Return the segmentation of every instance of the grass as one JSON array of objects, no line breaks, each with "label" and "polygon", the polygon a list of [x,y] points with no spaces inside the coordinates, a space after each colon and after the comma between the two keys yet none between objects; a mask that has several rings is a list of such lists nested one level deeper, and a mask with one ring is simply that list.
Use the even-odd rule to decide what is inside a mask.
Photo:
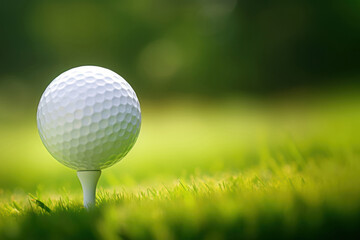
[{"label": "grass", "polygon": [[[288,99],[281,99],[263,102],[246,99],[236,99],[213,101],[204,99],[143,103],[143,122],[141,134],[137,144],[125,160],[103,172],[99,185],[97,207],[88,212],[82,207],[80,187],[74,172],[60,165],[47,154],[37,136],[33,110],[25,111],[3,106],[2,111],[8,113],[8,117],[2,118],[0,145],[4,147],[0,154],[0,239],[208,239],[235,239],[244,238],[255,239],[288,238],[293,239],[344,238],[355,238],[359,236],[360,216],[360,99],[355,95],[338,95],[317,97]],[[21,146],[22,151],[15,150],[14,145]]]}]

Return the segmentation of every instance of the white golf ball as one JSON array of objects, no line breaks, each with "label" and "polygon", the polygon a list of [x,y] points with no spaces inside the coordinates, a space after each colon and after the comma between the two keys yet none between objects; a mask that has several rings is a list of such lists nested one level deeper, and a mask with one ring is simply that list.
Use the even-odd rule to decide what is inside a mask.
[{"label": "white golf ball", "polygon": [[139,134],[141,122],[140,104],[134,91],[124,79],[113,71],[98,66],[81,66],[66,71],[53,80],[42,95],[37,112],[37,123],[40,136],[45,146],[52,156],[63,164],[76,170],[98,170],[106,168],[121,160],[129,151],[135,143]]}]

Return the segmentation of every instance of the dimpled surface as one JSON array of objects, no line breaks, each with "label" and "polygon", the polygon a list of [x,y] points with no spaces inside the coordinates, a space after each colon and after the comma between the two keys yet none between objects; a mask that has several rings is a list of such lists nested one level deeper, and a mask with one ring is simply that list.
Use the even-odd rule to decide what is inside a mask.
[{"label": "dimpled surface", "polygon": [[68,70],[52,81],[43,94],[38,107],[37,122],[40,136],[45,146],[55,159],[69,167],[78,170],[97,170],[106,168],[121,160],[133,146],[139,134],[141,122],[141,114],[139,102],[133,89],[123,78],[114,72],[104,68],[93,66],[83,66]]}]

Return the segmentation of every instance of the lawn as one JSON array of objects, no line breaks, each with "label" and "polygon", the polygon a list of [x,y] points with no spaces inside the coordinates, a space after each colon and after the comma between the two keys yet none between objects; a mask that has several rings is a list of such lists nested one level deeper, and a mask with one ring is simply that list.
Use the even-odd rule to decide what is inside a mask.
[{"label": "lawn", "polygon": [[124,160],[112,167],[103,171],[98,187],[97,206],[89,212],[82,207],[81,189],[74,170],[68,169],[57,162],[47,153],[37,134],[35,114],[37,108],[6,104],[0,105],[0,239],[210,239],[232,239],[247,238],[251,239],[276,238],[304,239],[335,238],[355,238],[360,236],[360,97],[347,91],[343,94],[301,95],[291,98],[284,96],[268,99],[256,100],[252,98],[223,98],[217,99],[191,98],[169,99],[165,101],[141,101],[143,118],[142,128],[137,144]]}]

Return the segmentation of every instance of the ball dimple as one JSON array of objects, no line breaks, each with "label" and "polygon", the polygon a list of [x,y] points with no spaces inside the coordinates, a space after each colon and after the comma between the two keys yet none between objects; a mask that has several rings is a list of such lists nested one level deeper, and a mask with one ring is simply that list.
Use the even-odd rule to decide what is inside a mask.
[{"label": "ball dimple", "polygon": [[120,124],[119,122],[115,124],[113,130],[116,132],[120,130],[121,128],[121,122]]},{"label": "ball dimple", "polygon": [[124,121],[121,123],[121,129],[124,130],[127,128],[128,122]]},{"label": "ball dimple", "polygon": [[103,119],[108,119],[111,115],[111,114],[110,110],[106,109],[104,109],[101,114]]},{"label": "ball dimple", "polygon": [[75,129],[71,131],[71,135],[72,139],[79,138],[80,136],[80,130],[79,129]]},{"label": "ball dimple", "polygon": [[78,151],[77,148],[79,145],[79,140],[77,139],[73,139],[70,141],[70,146],[71,144],[72,148],[74,148],[74,150]]},{"label": "ball dimple", "polygon": [[[83,136],[79,138],[79,143],[83,145],[84,145],[86,144],[88,140],[87,137]],[[86,149],[85,145],[84,147]],[[89,133],[88,131],[87,134]]]},{"label": "ball dimple", "polygon": [[72,124],[70,122],[66,122],[61,129],[64,130],[61,132],[70,132],[72,129]]},{"label": "ball dimple", "polygon": [[105,132],[103,130],[99,130],[98,132],[97,130],[96,136],[99,140],[100,139],[104,137],[105,136]]},{"label": "ball dimple", "polygon": [[121,96],[121,89],[115,89],[113,92],[113,94],[116,98],[120,98]]},{"label": "ball dimple", "polygon": [[109,125],[114,125],[116,122],[116,117],[112,115],[109,119],[109,121],[108,119]]},{"label": "ball dimple", "polygon": [[94,141],[87,141],[85,146],[86,148],[86,152],[88,152],[88,153],[92,151],[93,151],[93,150],[95,146]]},{"label": "ball dimple", "polygon": [[95,133],[99,130],[99,124],[97,123],[92,123],[90,126],[90,132]]},{"label": "ball dimple", "polygon": [[124,136],[125,132],[125,129],[121,129],[119,132],[119,136]]},{"label": "ball dimple", "polygon": [[[70,101],[70,98],[68,97],[64,97],[60,103],[60,105],[63,109],[67,109],[65,108],[69,105]],[[63,92],[65,92],[64,90]]]},{"label": "ball dimple", "polygon": [[120,105],[121,101],[120,102],[120,98],[116,97],[114,99],[113,97],[111,104],[112,104],[112,108],[114,108]]},{"label": "ball dimple", "polygon": [[57,97],[63,98],[65,96],[66,92],[66,91],[63,90],[65,89],[59,89],[57,92]]},{"label": "ball dimple", "polygon": [[91,72],[86,72],[87,77],[85,78],[86,80],[86,82],[91,83],[95,82],[96,80],[94,76],[93,77]]},{"label": "ball dimple", "polygon": [[106,128],[108,125],[108,120],[106,119],[102,119],[99,123],[99,128],[102,129]]},{"label": "ball dimple", "polygon": [[55,85],[54,88],[55,90],[57,87],[57,90],[61,90],[67,85],[63,82],[59,82],[61,83]]},{"label": "ball dimple", "polygon": [[67,133],[64,133],[63,138],[64,142],[69,142],[71,139],[71,134],[69,132],[65,132]]},{"label": "ball dimple", "polygon": [[[96,134],[94,132],[90,132],[88,135],[88,138],[89,142],[97,140],[96,139]],[[89,144],[88,148],[91,149],[91,145]]]},{"label": "ball dimple", "polygon": [[[84,109],[85,105],[86,105],[85,100],[81,99],[80,99],[76,101],[75,105],[76,109],[80,110]],[[80,98],[85,98],[83,96]]]},{"label": "ball dimple", "polygon": [[101,104],[104,102],[105,98],[104,94],[102,93],[105,93],[105,89],[103,87],[99,87],[98,92],[101,94],[97,94],[95,97],[95,101],[98,103],[102,103]]},{"label": "ball dimple", "polygon": [[93,114],[93,110],[94,111],[92,106],[86,106],[83,111],[84,116],[90,116]]},{"label": "ball dimple", "polygon": [[126,127],[126,131],[130,133],[131,132],[133,131],[133,125],[129,124],[127,128]]},{"label": "ball dimple", "polygon": [[80,119],[75,119],[73,123],[74,130],[75,128],[76,130],[81,129],[82,126],[81,121]]},{"label": "ball dimple", "polygon": [[113,133],[109,134],[109,139],[108,137],[109,141],[114,142],[116,141],[117,135]]},{"label": "ball dimple", "polygon": [[83,117],[81,121],[83,126],[89,126],[91,123],[91,117],[90,116],[87,116]]},{"label": "ball dimple", "polygon": [[[90,88],[87,92],[89,97],[95,97],[96,95],[96,89],[94,88]],[[93,103],[88,103],[91,104]]]},{"label": "ball dimple", "polygon": [[105,85],[105,89],[108,91],[113,91],[115,86],[113,85],[115,84],[107,83]]},{"label": "ball dimple", "polygon": [[105,100],[103,103],[103,107],[106,109],[110,109],[112,107],[112,103],[111,100]]},{"label": "ball dimple", "polygon": [[[86,126],[85,126],[81,128],[80,127],[80,132],[81,136],[85,136],[89,134],[90,132],[90,128]],[[86,140],[86,137],[85,138]]]},{"label": "ball dimple", "polygon": [[124,96],[128,97],[128,93],[127,89],[121,89],[121,93],[123,97]]},{"label": "ball dimple", "polygon": [[126,105],[125,107],[124,103],[121,103],[120,107],[119,105],[119,112],[124,113],[126,109]]},{"label": "ball dimple", "polygon": [[121,84],[118,82],[114,82],[113,85],[114,88],[118,90],[121,90]]},{"label": "ball dimple", "polygon": [[96,123],[100,121],[102,118],[101,117],[101,113],[100,112],[96,112],[91,116],[92,122]]},{"label": "ball dimple", "polygon": [[64,133],[64,129],[63,128],[59,128],[59,127],[55,129],[56,135],[60,136],[58,137],[61,138],[59,137]]},{"label": "ball dimple", "polygon": [[108,69],[92,66],[84,66],[68,70],[53,80],[45,91],[39,103],[37,117],[39,132],[41,139],[48,150],[59,162],[77,170],[94,170],[106,168],[121,160],[133,146],[139,133],[141,118],[140,106],[135,93],[129,84],[121,77]]},{"label": "ball dimple", "polygon": [[112,145],[113,144],[109,141],[107,142],[103,145],[103,149],[107,151],[111,149]]},{"label": "ball dimple", "polygon": [[107,91],[103,94],[105,95],[104,98],[106,100],[107,100],[111,101],[114,97],[114,92],[112,91]]},{"label": "ball dimple", "polygon": [[96,74],[97,81],[96,81],[99,87],[100,86],[105,86],[106,82],[104,80],[102,75]]},{"label": "ball dimple", "polygon": [[102,98],[106,97],[104,95],[106,91],[105,87],[103,86],[101,86],[97,85],[96,87],[96,91],[97,95],[95,96],[102,96]]},{"label": "ball dimple", "polygon": [[66,122],[70,123],[74,121],[74,114],[68,113],[65,115]]},{"label": "ball dimple", "polygon": [[122,112],[120,112],[117,116],[117,120],[121,125],[124,120],[126,116],[127,115]]},{"label": "ball dimple", "polygon": [[132,115],[128,114],[127,114],[124,120],[128,123],[131,122]]},{"label": "ball dimple", "polygon": [[113,133],[113,129],[109,127],[105,129],[105,135],[109,135],[108,136],[112,134]]},{"label": "ball dimple", "polygon": [[96,112],[100,112],[102,110],[103,106],[101,102],[97,102],[97,104],[96,102],[93,108],[94,111]]},{"label": "ball dimple", "polygon": [[69,98],[72,99],[77,99],[79,94],[81,93],[75,89],[72,89],[69,93]]},{"label": "ball dimple", "polygon": [[138,119],[139,118],[135,115],[132,115],[131,118],[131,122],[135,123]]},{"label": "ball dimple", "polygon": [[78,74],[77,75],[76,73],[75,78],[79,80],[79,79],[83,79],[84,78],[84,74],[80,73]]},{"label": "ball dimple", "polygon": [[81,110],[76,110],[74,113],[74,118],[80,120],[83,118],[83,111]]},{"label": "ball dimple", "polygon": [[102,147],[98,146],[97,145],[94,149],[94,151],[97,155],[103,152],[103,151]]},{"label": "ball dimple", "polygon": [[81,76],[84,76],[78,79],[80,80],[77,81],[77,85],[80,87],[84,86],[86,83],[87,82],[83,79],[84,77],[85,76],[81,74]]},{"label": "ball dimple", "polygon": [[[71,146],[69,140],[66,140],[63,144],[63,148],[66,150],[70,148]],[[70,153],[66,151],[64,152],[62,153],[64,154],[70,154]]]}]

